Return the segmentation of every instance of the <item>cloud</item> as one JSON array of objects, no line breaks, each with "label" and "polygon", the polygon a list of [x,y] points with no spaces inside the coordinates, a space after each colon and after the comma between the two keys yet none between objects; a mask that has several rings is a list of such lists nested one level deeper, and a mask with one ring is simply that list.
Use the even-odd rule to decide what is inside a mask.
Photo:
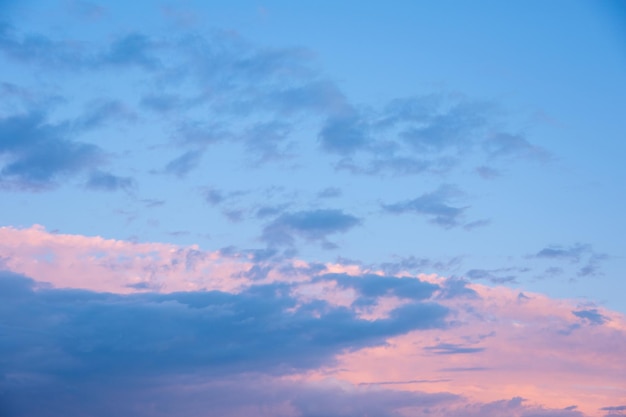
[{"label": "cloud", "polygon": [[354,114],[349,115],[335,116],[328,119],[319,134],[322,149],[329,152],[344,155],[349,155],[362,148],[368,143],[368,136],[366,124]]},{"label": "cloud", "polygon": [[441,355],[464,354],[481,352],[486,349],[479,347],[469,347],[456,344],[444,343],[440,343],[433,346],[428,346],[424,347],[424,349],[437,355]]},{"label": "cloud", "polygon": [[250,127],[243,133],[242,138],[250,155],[253,155],[259,162],[265,162],[274,159],[279,159],[285,156],[287,151],[281,147],[289,136],[290,128],[289,124],[273,121],[272,122],[258,123]]},{"label": "cloud", "polygon": [[340,210],[330,209],[320,209],[314,210],[283,213],[264,227],[261,239],[271,245],[292,245],[296,236],[304,239],[308,241],[325,241],[328,235],[339,233],[344,233],[361,223],[360,219],[352,215],[347,214]]},{"label": "cloud", "polygon": [[393,295],[397,297],[418,300],[430,298],[439,286],[430,283],[419,281],[406,277],[407,278],[370,274],[358,276],[343,274],[326,274],[318,276],[317,280],[334,281],[341,288],[351,288],[357,291],[361,297],[372,299],[377,297]]},{"label": "cloud", "polygon": [[343,194],[342,193],[341,189],[337,187],[327,187],[319,192],[317,195],[318,198],[334,198],[339,197]]},{"label": "cloud", "polygon": [[[601,263],[609,257],[605,254],[596,252],[590,244],[585,244],[577,243],[569,246],[552,245],[542,249],[534,255],[535,258],[559,261],[568,261],[573,264],[577,264],[583,261],[584,265],[578,268],[576,275],[580,277],[596,276],[602,274],[601,267]],[[550,267],[550,271],[556,271],[555,267]]]},{"label": "cloud", "polygon": [[173,110],[182,108],[182,106],[180,97],[174,94],[152,93],[141,98],[140,102],[141,106],[156,112],[162,113],[166,113]]},{"label": "cloud", "polygon": [[168,162],[163,171],[165,173],[174,175],[178,177],[183,177],[196,167],[198,166],[202,157],[202,152],[194,151],[188,151]]},{"label": "cloud", "polygon": [[475,171],[481,178],[489,180],[494,179],[500,176],[501,174],[499,171],[491,167],[485,166],[480,166],[475,169]]},{"label": "cloud", "polygon": [[[501,269],[490,270],[482,269],[472,269],[467,271],[465,275],[469,278],[473,280],[487,280],[493,283],[499,284],[510,283],[515,283],[517,279],[517,275],[515,275],[509,273],[515,269],[509,268],[505,268]],[[506,275],[502,275],[503,271]]]},{"label": "cloud", "polygon": [[65,124],[53,124],[46,122],[44,115],[38,112],[29,113],[0,118],[0,156],[4,157],[3,164],[0,170],[0,183],[6,187],[14,187],[18,189],[43,189],[51,187],[61,178],[78,174],[103,162],[103,152],[96,145],[69,140],[70,128]]},{"label": "cloud", "polygon": [[97,20],[103,17],[106,13],[106,9],[98,4],[89,1],[77,0],[70,0],[65,2],[65,6],[68,11],[75,16],[80,19]]},{"label": "cloud", "polygon": [[591,249],[590,245],[576,244],[569,247],[559,246],[554,245],[545,248],[539,251],[535,256],[539,258],[564,259],[576,262],[580,261],[581,257],[586,253],[588,253]]},{"label": "cloud", "polygon": [[525,138],[519,135],[515,135],[506,133],[499,133],[487,139],[483,145],[485,150],[490,158],[513,157],[520,158],[518,157],[546,160],[551,156],[545,149],[532,144]]},{"label": "cloud", "polygon": [[113,121],[116,126],[122,123],[136,120],[136,115],[121,102],[116,100],[111,100],[101,99],[99,100],[93,100],[88,104],[86,112],[75,121],[75,127],[79,129],[93,129],[101,126],[110,121]]},{"label": "cloud", "polygon": [[129,177],[122,177],[114,175],[113,174],[101,171],[94,171],[90,175],[86,184],[86,187],[93,190],[106,191],[115,191],[120,189],[129,190],[135,183],[133,179]]},{"label": "cloud", "polygon": [[430,222],[437,225],[445,228],[449,228],[459,226],[464,213],[467,207],[455,207],[450,204],[450,200],[459,195],[459,191],[456,187],[448,185],[444,185],[433,191],[422,195],[414,199],[392,204],[384,204],[383,209],[388,212],[394,214],[414,213],[428,217]]},{"label": "cloud", "polygon": [[70,67],[74,66],[79,67],[83,65],[84,57],[80,48],[72,47],[71,42],[55,41],[43,35],[33,34],[20,37],[15,31],[13,27],[5,23],[0,22],[0,50],[8,57],[23,63],[32,63],[54,67]]},{"label": "cloud", "polygon": [[34,280],[11,273],[0,272],[3,326],[15,330],[2,348],[0,368],[5,375],[18,375],[26,373],[62,384],[76,379],[90,381],[96,374],[100,378],[167,376],[200,372],[213,378],[255,372],[278,375],[314,368],[331,361],[338,352],[381,344],[388,337],[413,330],[442,326],[449,310],[434,303],[415,303],[410,306],[411,317],[408,321],[406,306],[393,311],[389,318],[374,320],[361,319],[352,311],[320,301],[303,302],[291,296],[289,286],[281,283],[256,285],[235,294],[217,291],[179,292],[166,294],[144,293],[129,295],[37,287]]},{"label": "cloud", "polygon": [[100,63],[117,66],[138,66],[144,69],[149,70],[157,69],[161,64],[159,59],[154,54],[155,44],[146,36],[139,33],[130,33],[117,39],[111,44],[109,48],[99,59]]},{"label": "cloud", "polygon": [[[203,34],[191,32],[161,38],[138,32],[126,33],[107,42],[83,42],[72,39],[59,39],[41,34],[23,33],[5,25],[0,31],[0,50],[19,65],[37,65],[48,69],[84,74],[129,70],[127,76],[144,86],[137,98],[140,108],[152,111],[164,117],[158,119],[182,154],[201,151],[217,143],[237,144],[243,148],[253,163],[273,162],[300,156],[292,138],[305,127],[315,137],[322,153],[341,158],[334,161],[335,168],[359,175],[389,174],[394,175],[444,174],[476,159],[487,158],[494,164],[502,157],[524,158],[548,154],[525,137],[504,131],[495,119],[495,105],[465,98],[457,94],[435,94],[395,98],[381,105],[357,107],[332,80],[320,70],[312,52],[303,48],[267,48],[253,43],[231,31],[214,30]],[[107,120],[136,120],[133,112],[114,99],[91,108],[78,122],[87,127],[97,127]],[[476,171],[485,178],[492,178],[498,170],[494,167],[484,165]],[[210,121],[198,114],[211,114]],[[74,2],[73,9],[83,2]]]},{"label": "cloud", "polygon": [[425,119],[421,118],[404,118],[414,123],[403,130],[400,135],[416,152],[423,153],[441,152],[447,150],[453,150],[457,152],[471,147],[476,138],[472,137],[477,129],[483,126],[485,122],[481,106],[473,103],[458,102],[449,108],[431,115]]},{"label": "cloud", "polygon": [[599,313],[597,309],[588,309],[586,310],[571,311],[576,316],[593,325],[601,325],[605,323],[611,319]]},{"label": "cloud", "polygon": [[[505,288],[422,274],[388,276],[358,264],[316,264],[233,248],[217,252],[160,243],[138,243],[55,233],[35,227],[27,229],[0,228],[0,250],[3,267],[14,272],[0,272],[0,327],[10,330],[0,348],[0,405],[16,416],[45,415],[35,406],[67,415],[107,415],[116,410],[123,414],[164,416],[176,409],[178,415],[194,417],[207,407],[233,417],[262,408],[256,415],[293,417],[304,415],[346,415],[364,410],[350,405],[364,394],[393,417],[408,413],[444,416],[553,416],[596,416],[599,408],[621,401],[615,394],[625,382],[621,348],[626,341],[626,317],[601,307],[579,308],[570,300],[555,300],[542,295]],[[375,389],[377,381],[385,381],[390,390]],[[608,387],[590,393],[587,385]],[[316,409],[314,398],[328,402]],[[393,397],[402,405],[391,407]],[[251,393],[243,401],[242,391]]]}]

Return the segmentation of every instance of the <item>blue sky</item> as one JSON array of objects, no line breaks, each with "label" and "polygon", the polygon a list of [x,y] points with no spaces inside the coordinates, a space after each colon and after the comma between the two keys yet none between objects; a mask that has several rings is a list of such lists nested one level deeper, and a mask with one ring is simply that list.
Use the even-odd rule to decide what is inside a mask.
[{"label": "blue sky", "polygon": [[[139,304],[163,291],[187,289],[159,265],[143,265],[118,289],[102,274],[88,283],[77,283],[67,253],[114,240],[119,246],[103,244],[96,258],[128,265],[153,253],[211,253],[216,263],[247,258],[246,270],[230,277],[255,283],[305,264],[313,286],[325,281],[319,273],[345,273],[350,276],[435,277],[495,291],[544,294],[552,300],[571,300],[575,320],[602,325],[611,314],[626,314],[624,298],[626,184],[626,117],[626,9],[618,2],[565,1],[539,2],[325,2],[250,1],[228,2],[25,1],[0,3],[0,221],[8,237],[0,254],[0,270],[55,287],[126,293],[131,287]],[[413,330],[385,321],[386,330],[352,341],[360,347]],[[308,350],[301,355],[310,370],[347,347],[338,341],[325,349],[319,363],[311,364]],[[246,285],[237,289],[237,304],[249,296],[255,310],[258,294]],[[391,289],[355,303],[357,310]],[[386,319],[402,321],[401,305]],[[222,283],[218,290],[231,294],[235,287]],[[446,286],[430,277],[430,285]]]}]

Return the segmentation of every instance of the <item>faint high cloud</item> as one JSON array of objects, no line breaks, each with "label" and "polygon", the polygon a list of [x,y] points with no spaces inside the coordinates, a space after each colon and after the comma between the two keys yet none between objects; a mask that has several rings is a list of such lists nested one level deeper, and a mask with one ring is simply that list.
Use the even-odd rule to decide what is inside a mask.
[{"label": "faint high cloud", "polygon": [[92,129],[100,127],[105,124],[112,123],[119,126],[122,122],[131,122],[137,119],[136,114],[120,101],[108,99],[93,100],[87,104],[84,114],[79,117],[74,123],[76,129]]},{"label": "faint high cloud", "polygon": [[89,177],[85,185],[88,188],[93,190],[108,191],[115,191],[121,189],[128,190],[135,185],[135,181],[129,177],[123,177],[102,171],[93,171]]},{"label": "faint high cloud", "polygon": [[484,269],[471,269],[466,272],[466,277],[472,280],[486,280],[496,284],[516,283],[518,275],[514,272],[523,272],[525,271],[520,271],[516,268],[501,268],[499,269],[494,269],[490,270]]},{"label": "faint high cloud", "polygon": [[284,213],[280,215],[264,227],[261,238],[262,240],[271,245],[294,245],[295,237],[299,237],[311,242],[316,241],[321,242],[324,244],[329,243],[326,239],[329,235],[340,233],[344,233],[361,223],[361,220],[353,215],[347,214],[340,210],[328,209],[313,210]]},{"label": "faint high cloud", "polygon": [[579,262],[583,256],[588,253],[592,250],[590,245],[584,244],[576,244],[568,247],[562,246],[552,245],[540,250],[535,256],[539,258],[558,259],[563,259],[575,262]]},{"label": "faint high cloud", "polygon": [[[531,257],[545,260],[562,262],[564,261],[573,264],[582,264],[582,266],[578,265],[576,275],[579,277],[597,276],[602,274],[601,267],[602,262],[608,259],[608,255],[603,253],[599,253],[594,250],[592,246],[588,244],[577,243],[569,246],[557,245],[551,245],[544,248]],[[551,267],[550,270],[558,271],[561,268]]]},{"label": "faint high cloud", "polygon": [[89,1],[79,0],[67,0],[64,2],[67,10],[76,17],[82,19],[97,20],[103,17],[106,13],[106,9],[98,4]]},{"label": "faint high cloud", "polygon": [[443,185],[431,192],[422,194],[422,195],[412,200],[408,200],[392,204],[384,204],[382,209],[392,214],[399,214],[412,213],[428,217],[431,223],[446,228],[451,228],[461,225],[465,210],[469,207],[456,207],[452,205],[452,201],[462,194],[459,189],[450,185]]},{"label": "faint high cloud", "polygon": [[322,128],[319,135],[322,149],[326,151],[343,155],[348,155],[354,153],[355,151],[363,149],[368,142],[368,136],[366,124],[355,115],[343,115],[330,118]]},{"label": "faint high cloud", "polygon": [[174,175],[178,177],[183,177],[199,165],[202,157],[202,152],[194,151],[188,151],[173,159],[167,163],[163,170],[164,173]]},{"label": "faint high cloud", "polygon": [[[319,135],[321,149],[332,154],[338,154],[342,157],[336,164],[336,168],[359,174],[378,175],[384,173],[399,175],[414,175],[428,173],[446,173],[463,164],[468,157],[485,158],[497,165],[497,159],[504,157],[511,159],[547,159],[549,152],[531,143],[524,136],[511,134],[494,125],[497,109],[494,104],[471,100],[454,95],[426,95],[394,99],[379,108],[369,108],[365,111],[352,108],[328,118]],[[484,177],[491,178],[500,172],[498,168],[483,165],[477,172]]]},{"label": "faint high cloud", "polygon": [[329,187],[320,191],[317,195],[318,198],[334,198],[339,197],[342,195],[342,191],[340,188],[336,187]]},{"label": "faint high cloud", "polygon": [[492,158],[509,157],[518,157],[533,158],[543,160],[547,160],[550,156],[549,152],[539,146],[533,145],[525,138],[519,135],[515,135],[506,133],[499,133],[487,139],[483,144],[488,156]]}]

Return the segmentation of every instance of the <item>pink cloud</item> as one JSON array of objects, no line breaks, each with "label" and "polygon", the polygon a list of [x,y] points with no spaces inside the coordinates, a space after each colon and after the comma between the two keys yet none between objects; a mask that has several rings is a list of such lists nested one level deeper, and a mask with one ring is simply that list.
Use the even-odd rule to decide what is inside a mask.
[{"label": "pink cloud", "polygon": [[[574,416],[579,412],[589,416],[604,415],[600,408],[623,404],[626,390],[626,362],[623,357],[626,341],[626,318],[621,314],[596,306],[580,305],[574,300],[555,300],[540,294],[506,288],[466,283],[467,293],[448,297],[443,289],[453,281],[434,275],[404,276],[440,287],[427,300],[444,306],[450,310],[445,328],[422,329],[388,339],[384,345],[345,351],[332,363],[314,371],[286,376],[280,379],[318,387],[340,383],[357,398],[369,389],[428,394],[453,393],[458,400],[449,400],[445,407],[431,410],[433,416],[475,415],[494,416],[505,415],[520,416],[527,410],[535,410],[535,415]],[[360,320],[383,320],[393,315],[395,310],[413,302],[399,294],[385,293],[374,297],[366,303],[357,303],[361,296],[357,288],[342,286],[323,274],[334,273],[357,277],[383,275],[378,271],[370,271],[357,266],[326,265],[323,271],[313,273],[306,261],[294,260],[271,266],[264,278],[250,278],[245,274],[256,265],[246,253],[225,255],[217,251],[205,251],[196,246],[182,247],[165,243],[140,243],[76,235],[50,233],[39,225],[24,229],[0,227],[0,268],[23,274],[58,288],[75,288],[124,294],[147,291],[166,293],[178,291],[216,290],[235,293],[255,285],[277,282],[289,283],[292,296],[304,304],[315,299],[352,311]],[[280,415],[298,415],[291,405],[283,402],[269,407]],[[417,409],[407,409],[408,416]]]}]

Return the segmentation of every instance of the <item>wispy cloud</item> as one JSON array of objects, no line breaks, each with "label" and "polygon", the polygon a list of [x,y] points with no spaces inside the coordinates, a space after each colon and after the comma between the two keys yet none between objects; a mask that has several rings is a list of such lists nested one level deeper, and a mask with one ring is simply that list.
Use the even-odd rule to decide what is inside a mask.
[{"label": "wispy cloud", "polygon": [[451,201],[460,195],[460,191],[456,187],[448,185],[444,185],[433,191],[422,195],[414,199],[391,204],[387,204],[383,205],[383,209],[389,213],[396,214],[412,213],[428,217],[431,223],[447,228],[458,226],[461,224],[464,213],[467,207],[456,207],[452,205]]},{"label": "wispy cloud", "polygon": [[265,226],[262,235],[262,240],[271,245],[292,245],[296,236],[312,242],[316,241],[324,243],[329,235],[340,233],[344,233],[361,223],[360,219],[350,214],[345,213],[341,210],[329,209],[318,209],[284,213],[280,215]]},{"label": "wispy cloud", "polygon": [[93,171],[89,177],[85,185],[89,189],[105,191],[115,191],[119,189],[127,190],[133,187],[135,183],[133,179],[129,177],[123,177],[102,171]]}]

